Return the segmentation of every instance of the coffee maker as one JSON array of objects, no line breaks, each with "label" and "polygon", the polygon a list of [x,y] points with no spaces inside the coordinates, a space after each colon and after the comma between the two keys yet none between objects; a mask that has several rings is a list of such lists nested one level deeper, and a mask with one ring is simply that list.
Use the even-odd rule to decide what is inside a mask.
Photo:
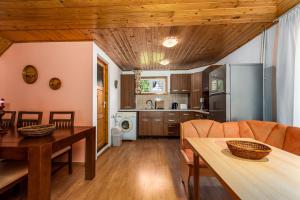
[{"label": "coffee maker", "polygon": [[178,103],[177,102],[173,102],[171,108],[174,109],[178,109]]}]

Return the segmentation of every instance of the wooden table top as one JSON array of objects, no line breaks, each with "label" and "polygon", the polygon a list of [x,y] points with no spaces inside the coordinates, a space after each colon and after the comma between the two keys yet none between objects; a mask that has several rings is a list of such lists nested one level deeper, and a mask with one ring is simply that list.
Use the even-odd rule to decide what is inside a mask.
[{"label": "wooden table top", "polygon": [[231,139],[253,141],[253,139],[231,138],[186,138],[192,147],[215,173],[218,179],[230,189],[236,197],[236,198],[245,200],[264,199],[300,199],[300,157],[269,145],[272,149],[272,152],[265,158],[259,161],[255,161],[239,158],[232,155],[229,151],[225,142],[226,141]]},{"label": "wooden table top", "polygon": [[11,129],[6,132],[8,133],[1,136],[0,137],[0,148],[3,147],[26,147],[36,145],[41,145],[47,143],[55,143],[62,142],[66,139],[69,139],[71,135],[73,137],[71,138],[81,137],[82,133],[83,135],[85,131],[88,131],[94,127],[91,126],[84,126],[80,127],[76,127],[63,129],[56,129],[52,134],[48,136],[31,138],[29,137],[26,138],[17,133],[17,129]]}]

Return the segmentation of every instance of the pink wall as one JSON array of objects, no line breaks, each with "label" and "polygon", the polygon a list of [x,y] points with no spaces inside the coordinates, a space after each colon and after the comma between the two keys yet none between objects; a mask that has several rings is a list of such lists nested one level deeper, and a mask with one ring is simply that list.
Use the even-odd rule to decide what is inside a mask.
[{"label": "pink wall", "polygon": [[[71,110],[75,111],[75,125],[92,125],[92,94],[93,82],[92,57],[93,53],[92,42],[54,42],[48,43],[44,43],[23,43],[15,44],[8,49],[0,58],[0,97],[5,98],[8,103],[8,110],[31,110],[44,112],[43,123],[47,123],[49,118],[49,110]],[[30,85],[25,83],[22,78],[22,71],[25,66],[29,64],[35,66],[39,73],[39,78],[34,84]],[[83,144],[76,144],[74,147],[74,162],[82,162],[84,158]],[[62,81],[62,88],[56,91],[50,89],[48,85],[49,81],[52,77],[59,77]]]}]

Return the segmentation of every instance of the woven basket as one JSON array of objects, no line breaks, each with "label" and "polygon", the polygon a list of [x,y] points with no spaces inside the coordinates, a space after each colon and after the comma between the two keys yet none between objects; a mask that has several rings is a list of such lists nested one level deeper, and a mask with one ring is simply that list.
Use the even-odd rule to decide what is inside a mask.
[{"label": "woven basket", "polygon": [[258,160],[263,158],[269,154],[272,150],[271,148],[263,144],[254,142],[247,141],[233,140],[229,140],[231,141],[226,141],[228,147],[232,154],[238,157],[255,160]]},{"label": "woven basket", "polygon": [[26,137],[41,137],[46,136],[52,134],[52,133],[55,129],[56,128],[54,124],[50,124],[48,125],[41,125],[29,126],[23,127],[18,129],[18,133],[23,136]]}]

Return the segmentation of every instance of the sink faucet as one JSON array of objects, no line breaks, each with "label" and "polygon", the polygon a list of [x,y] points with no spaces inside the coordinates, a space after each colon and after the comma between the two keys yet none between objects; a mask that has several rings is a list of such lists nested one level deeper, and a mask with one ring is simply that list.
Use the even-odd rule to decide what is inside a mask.
[{"label": "sink faucet", "polygon": [[147,106],[150,101],[150,109],[153,109],[154,105],[153,107],[153,101],[151,100],[147,100],[146,103]]}]

